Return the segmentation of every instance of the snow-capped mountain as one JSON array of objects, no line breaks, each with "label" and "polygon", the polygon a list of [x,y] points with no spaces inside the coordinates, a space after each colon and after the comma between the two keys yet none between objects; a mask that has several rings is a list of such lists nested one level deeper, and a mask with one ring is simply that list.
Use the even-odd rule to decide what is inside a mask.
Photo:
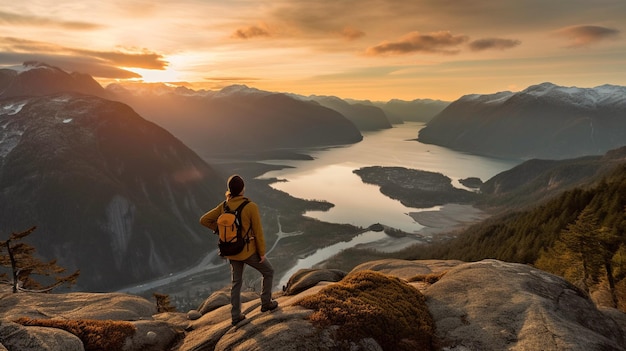
[{"label": "snow-capped mountain", "polygon": [[96,96],[105,97],[107,93],[90,75],[76,72],[72,73],[67,73],[59,68],[38,62],[25,62],[23,65],[0,69],[0,98],[20,96],[38,96],[62,92],[76,92]]},{"label": "snow-capped mountain", "polygon": [[212,235],[197,222],[200,215],[223,199],[224,181],[215,171],[180,141],[160,127],[140,117],[127,104],[69,92],[44,96],[18,97],[0,99],[0,222],[1,235],[5,237],[12,232],[20,232],[34,225],[39,227],[31,237],[38,252],[48,259],[58,259],[60,264],[70,270],[81,269],[78,288],[94,291],[110,290],[156,277],[188,267],[215,248]]},{"label": "snow-capped mountain", "polygon": [[467,95],[452,103],[428,123],[420,132],[418,138],[421,142],[435,144],[468,152],[498,157],[527,159],[536,158],[562,159],[590,155],[600,155],[607,151],[626,145],[626,87],[609,85],[605,85],[593,88],[582,88],[557,86],[550,82],[528,87],[519,93],[503,92],[486,95]]}]

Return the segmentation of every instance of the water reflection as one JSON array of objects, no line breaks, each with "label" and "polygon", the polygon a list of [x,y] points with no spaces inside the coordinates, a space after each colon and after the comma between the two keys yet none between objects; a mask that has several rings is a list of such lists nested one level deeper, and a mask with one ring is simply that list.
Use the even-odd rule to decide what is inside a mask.
[{"label": "water reflection", "polygon": [[441,173],[451,178],[455,187],[463,187],[457,180],[469,177],[477,177],[485,181],[498,173],[511,168],[522,161],[497,159],[467,154],[434,145],[423,144],[414,140],[424,123],[406,123],[384,131],[365,133],[363,141],[353,145],[322,150],[304,150],[315,160],[303,161],[266,161],[270,163],[287,165],[292,167],[266,173],[262,178],[276,178],[288,181],[271,184],[274,188],[288,193],[296,198],[322,200],[334,203],[334,207],[327,212],[311,211],[305,215],[327,222],[350,224],[363,227],[376,223],[382,223],[409,232],[417,232],[423,227],[411,218],[407,213],[433,209],[419,209],[407,207],[383,195],[376,186],[363,183],[352,171],[359,168],[369,166],[398,166]]},{"label": "water reflection", "polygon": [[296,265],[284,274],[279,281],[278,285],[281,289],[282,286],[287,284],[288,279],[301,268],[311,268],[316,264],[324,261],[343,250],[361,244],[369,243],[381,240],[389,237],[383,232],[368,231],[355,237],[349,241],[337,243],[322,249],[317,250],[315,253],[304,258],[299,259]]}]

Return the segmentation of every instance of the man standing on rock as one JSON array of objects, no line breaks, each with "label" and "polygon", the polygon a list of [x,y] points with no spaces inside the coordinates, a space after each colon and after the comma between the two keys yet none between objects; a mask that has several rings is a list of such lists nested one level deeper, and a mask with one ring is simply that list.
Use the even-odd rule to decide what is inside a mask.
[{"label": "man standing on rock", "polygon": [[[241,224],[243,233],[249,233],[250,241],[239,254],[229,256],[225,256],[229,261],[231,269],[231,307],[232,326],[246,319],[242,313],[241,308],[240,294],[243,281],[243,272],[246,264],[252,267],[262,274],[261,312],[271,311],[278,307],[278,303],[271,299],[271,291],[273,284],[273,278],[274,270],[266,256],[265,240],[259,212],[257,204],[250,201],[241,211]],[[245,188],[244,180],[237,174],[230,176],[227,182],[226,203],[230,209],[234,209],[249,199],[243,196]],[[201,224],[215,231],[217,230],[217,219],[225,210],[222,202],[204,215],[199,219]]]}]

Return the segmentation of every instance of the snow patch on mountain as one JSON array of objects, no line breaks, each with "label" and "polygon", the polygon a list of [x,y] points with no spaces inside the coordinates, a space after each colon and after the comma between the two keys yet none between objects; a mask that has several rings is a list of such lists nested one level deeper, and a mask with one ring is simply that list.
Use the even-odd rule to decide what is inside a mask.
[{"label": "snow patch on mountain", "polygon": [[255,88],[251,88],[245,85],[232,85],[224,88],[218,92],[212,97],[217,98],[227,97],[235,95],[270,95],[274,93],[260,90]]},{"label": "snow patch on mountain", "polygon": [[56,68],[41,62],[35,61],[29,61],[25,62],[21,65],[17,65],[4,67],[2,68],[9,69],[15,71],[19,74],[29,71],[39,69],[57,70],[56,69]]},{"label": "snow patch on mountain", "polygon": [[594,109],[606,105],[611,105],[626,106],[626,87],[622,86],[608,85],[604,85],[591,88],[565,87],[546,82],[541,84],[531,86],[524,90],[516,93],[505,91],[492,94],[480,95],[482,94],[471,94],[461,97],[458,101],[463,102],[482,103],[496,105],[503,104],[515,96],[529,96],[534,98],[561,104],[566,103],[589,109]]},{"label": "snow patch on mountain", "polygon": [[28,102],[21,102],[17,103],[13,103],[5,104],[1,105],[0,110],[0,116],[5,115],[14,115],[20,112],[22,109],[27,103]]},{"label": "snow patch on mountain", "polygon": [[18,114],[27,103],[26,101],[20,101],[22,102],[0,104],[0,158],[6,157],[19,143],[24,132],[15,121],[15,117],[10,117]]},{"label": "snow patch on mountain", "polygon": [[604,85],[591,88],[583,88],[558,86],[551,83],[542,83],[542,84],[531,86],[520,93],[548,100],[564,102],[586,108],[596,108],[603,105],[619,105],[626,106],[626,87],[611,85]]}]

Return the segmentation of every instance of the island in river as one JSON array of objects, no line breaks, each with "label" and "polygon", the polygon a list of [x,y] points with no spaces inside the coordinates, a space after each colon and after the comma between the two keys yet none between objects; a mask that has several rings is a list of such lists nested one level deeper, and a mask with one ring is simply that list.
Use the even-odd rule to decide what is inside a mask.
[{"label": "island in river", "polygon": [[401,167],[392,167],[373,166],[369,167],[365,167],[352,171],[361,178],[363,182],[379,186],[381,193],[391,198],[399,201],[404,205],[408,207],[419,208],[428,208],[452,203],[461,204],[471,204],[476,201],[478,194],[467,190],[456,188],[452,185],[452,180],[448,177],[440,173],[438,173]]}]

